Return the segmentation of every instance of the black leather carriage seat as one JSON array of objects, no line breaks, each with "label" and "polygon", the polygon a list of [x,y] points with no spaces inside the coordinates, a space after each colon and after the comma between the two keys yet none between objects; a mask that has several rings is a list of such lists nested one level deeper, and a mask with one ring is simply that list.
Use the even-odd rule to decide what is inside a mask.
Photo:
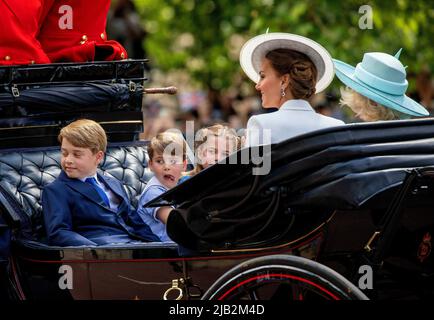
[{"label": "black leather carriage seat", "polygon": [[[28,243],[33,247],[37,246],[46,247],[41,198],[44,186],[52,182],[60,173],[60,147],[48,147],[50,148],[4,150],[0,150],[0,209],[3,215],[8,216],[10,222],[16,226],[17,232],[14,239],[21,243]],[[147,182],[153,175],[147,166],[148,160],[146,149],[146,142],[139,141],[135,142],[109,145],[105,158],[100,166],[101,173],[115,178],[121,181],[133,206],[136,207],[138,203],[138,197],[143,190]],[[143,243],[149,247],[176,247],[175,243],[170,245],[158,243],[151,244]]]}]

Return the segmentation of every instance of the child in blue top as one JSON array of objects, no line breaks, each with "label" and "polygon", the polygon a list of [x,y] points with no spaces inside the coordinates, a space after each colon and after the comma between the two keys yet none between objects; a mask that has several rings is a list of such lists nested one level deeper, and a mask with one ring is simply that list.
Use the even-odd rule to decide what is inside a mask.
[{"label": "child in blue top", "polygon": [[140,197],[138,209],[138,212],[143,221],[150,227],[152,231],[162,242],[167,241],[172,241],[168,236],[166,232],[166,223],[171,207],[144,207],[145,204],[178,184],[182,172],[186,170],[186,151],[185,141],[181,135],[171,132],[163,132],[154,137],[148,145],[149,167],[154,174],[154,177],[150,179]]}]

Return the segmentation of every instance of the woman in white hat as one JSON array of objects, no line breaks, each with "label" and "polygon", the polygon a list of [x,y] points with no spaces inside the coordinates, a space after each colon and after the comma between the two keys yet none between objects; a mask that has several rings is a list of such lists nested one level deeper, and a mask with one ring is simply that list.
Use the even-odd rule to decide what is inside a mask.
[{"label": "woman in white hat", "polygon": [[341,104],[350,107],[359,118],[364,121],[392,120],[405,119],[414,116],[420,117],[429,115],[428,111],[421,105],[405,95],[408,85],[405,68],[399,60],[401,50],[394,56],[380,52],[365,53],[362,62],[358,63],[356,67],[347,64],[339,60],[334,59],[337,77],[348,87],[341,89]]},{"label": "woman in white hat", "polygon": [[256,83],[256,90],[260,91],[264,108],[279,108],[276,112],[252,116],[249,120],[247,125],[245,146],[251,146],[276,143],[307,132],[333,126],[344,125],[342,121],[316,113],[308,101],[313,95],[325,89],[333,79],[334,73],[333,62],[330,55],[325,48],[312,40],[301,36],[285,33],[268,33],[250,39],[243,47],[240,54],[240,64],[247,76]]}]

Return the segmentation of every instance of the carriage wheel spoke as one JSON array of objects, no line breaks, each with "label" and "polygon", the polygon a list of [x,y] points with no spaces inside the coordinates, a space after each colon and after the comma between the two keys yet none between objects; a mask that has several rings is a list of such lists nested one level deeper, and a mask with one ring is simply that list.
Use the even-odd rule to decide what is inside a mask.
[{"label": "carriage wheel spoke", "polygon": [[303,297],[303,291],[298,285],[294,284],[292,285],[291,286],[292,300],[296,300],[294,301],[300,300],[304,300]]},{"label": "carriage wheel spoke", "polygon": [[248,292],[250,300],[260,300],[259,296],[256,290],[254,289],[250,289]]}]

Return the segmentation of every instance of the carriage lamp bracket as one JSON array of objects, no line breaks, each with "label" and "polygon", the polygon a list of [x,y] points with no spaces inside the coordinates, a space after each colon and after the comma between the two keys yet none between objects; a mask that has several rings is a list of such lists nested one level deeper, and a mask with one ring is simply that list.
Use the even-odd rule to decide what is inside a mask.
[{"label": "carriage lamp bracket", "polygon": [[178,282],[179,282],[182,284],[184,284],[184,279],[180,278],[182,279],[173,279],[172,282],[172,287],[166,290],[163,296],[164,301],[165,300],[168,300],[168,296],[170,292],[175,291],[179,294],[178,295],[174,300],[181,300],[183,297],[183,290],[179,287]]}]

